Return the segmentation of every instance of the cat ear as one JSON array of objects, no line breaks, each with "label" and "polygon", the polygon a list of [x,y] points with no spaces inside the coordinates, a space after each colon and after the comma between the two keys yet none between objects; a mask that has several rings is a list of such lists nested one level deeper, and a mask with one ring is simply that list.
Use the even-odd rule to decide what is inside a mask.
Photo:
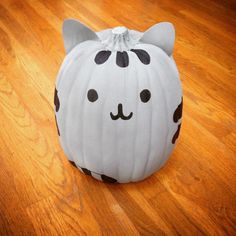
[{"label": "cat ear", "polygon": [[170,56],[171,56],[173,52],[173,48],[175,39],[175,30],[173,24],[172,24],[168,22],[162,22],[157,24],[156,24],[143,33],[143,35],[139,41],[145,43],[152,44],[162,49]]},{"label": "cat ear", "polygon": [[67,54],[77,45],[82,42],[88,40],[99,40],[98,37],[95,32],[94,32],[86,26],[79,22],[79,21],[71,19],[66,19],[63,23],[63,32],[64,46]]}]

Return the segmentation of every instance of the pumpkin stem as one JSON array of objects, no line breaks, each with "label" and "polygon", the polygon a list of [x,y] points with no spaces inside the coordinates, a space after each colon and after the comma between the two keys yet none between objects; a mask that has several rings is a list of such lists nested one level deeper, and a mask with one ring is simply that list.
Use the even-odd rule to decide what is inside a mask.
[{"label": "pumpkin stem", "polygon": [[103,41],[103,42],[108,50],[115,51],[127,51],[131,49],[133,47],[134,43],[131,37],[130,36],[129,31],[126,27],[120,26],[112,29],[111,33],[107,40]]}]

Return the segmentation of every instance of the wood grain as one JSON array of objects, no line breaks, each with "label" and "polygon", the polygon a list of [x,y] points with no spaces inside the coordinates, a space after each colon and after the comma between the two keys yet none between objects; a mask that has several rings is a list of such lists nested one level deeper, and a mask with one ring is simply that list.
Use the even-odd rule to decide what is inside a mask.
[{"label": "wood grain", "polygon": [[[220,1],[152,0],[108,1],[52,0],[1,0],[0,5],[0,235],[236,235],[236,56],[236,2],[229,0]],[[68,162],[59,144],[54,120],[53,103],[53,96],[55,77],[64,56],[64,51],[61,30],[62,23],[65,18],[77,18],[96,31],[121,25],[143,31],[157,22],[170,21],[175,25],[177,34],[174,55],[180,72],[184,94],[184,109],[182,130],[177,146],[166,166],[145,181],[122,185],[111,185],[102,183],[82,174]]]}]

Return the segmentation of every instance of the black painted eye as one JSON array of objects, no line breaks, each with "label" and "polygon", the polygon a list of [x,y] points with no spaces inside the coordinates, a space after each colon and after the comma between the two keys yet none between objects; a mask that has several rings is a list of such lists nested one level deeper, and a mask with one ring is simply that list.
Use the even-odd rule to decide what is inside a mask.
[{"label": "black painted eye", "polygon": [[98,94],[96,90],[92,89],[90,89],[87,94],[87,97],[90,102],[95,102],[98,98]]},{"label": "black painted eye", "polygon": [[149,90],[147,89],[145,89],[141,91],[140,96],[142,102],[146,103],[150,100],[151,96],[151,94]]}]

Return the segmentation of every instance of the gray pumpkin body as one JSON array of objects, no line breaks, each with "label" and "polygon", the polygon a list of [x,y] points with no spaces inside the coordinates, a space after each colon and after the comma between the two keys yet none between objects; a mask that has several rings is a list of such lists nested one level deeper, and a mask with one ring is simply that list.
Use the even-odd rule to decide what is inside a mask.
[{"label": "gray pumpkin body", "polygon": [[[136,31],[129,31],[133,41],[132,48],[126,51],[128,58],[128,66],[122,62],[119,66],[117,50],[112,51],[105,62],[98,64],[95,59],[99,52],[108,50],[103,43],[111,33],[111,29],[97,33],[100,40],[87,40],[76,45],[67,55],[60,69],[56,83],[56,93],[55,98],[57,123],[60,134],[60,141],[68,159],[84,172],[100,180],[124,183],[138,181],[145,179],[164,165],[173,149],[179,132],[182,112],[182,91],[178,73],[173,57],[168,55],[162,49],[154,45],[145,43],[139,41],[143,34]],[[142,56],[138,55],[135,50],[144,50],[149,56],[149,62],[145,56],[142,63]]]}]

